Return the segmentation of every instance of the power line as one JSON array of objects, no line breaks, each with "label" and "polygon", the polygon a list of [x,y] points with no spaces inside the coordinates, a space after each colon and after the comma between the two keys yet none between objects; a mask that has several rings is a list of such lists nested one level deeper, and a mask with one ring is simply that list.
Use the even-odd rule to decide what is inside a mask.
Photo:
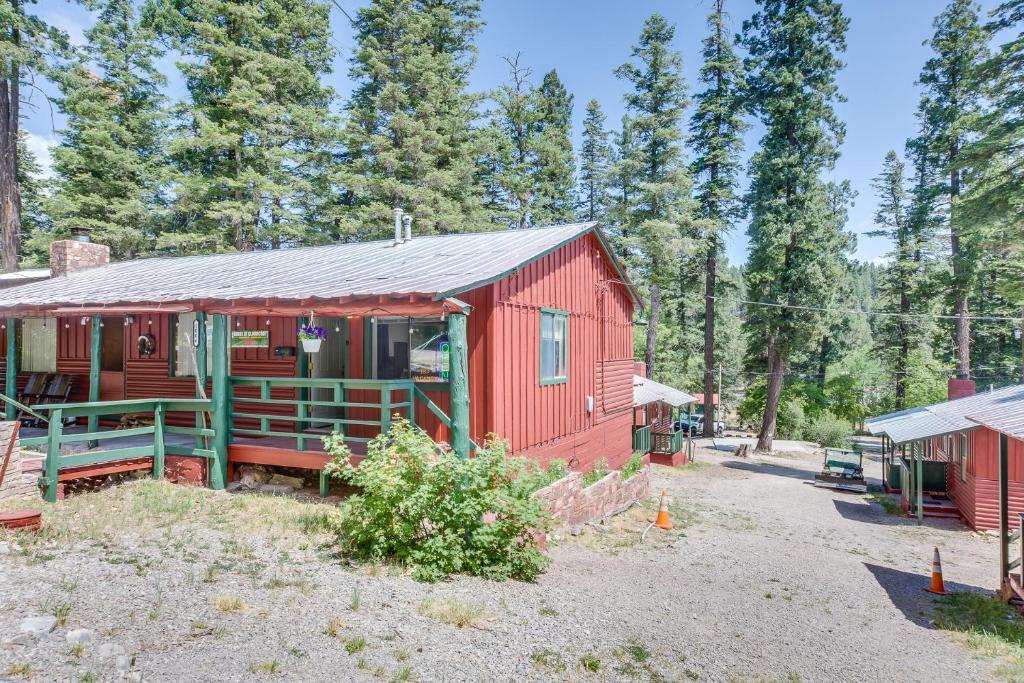
[{"label": "power line", "polygon": [[[740,298],[705,295],[705,297],[718,301],[728,301],[742,304],[830,313],[839,313],[897,318],[934,319],[955,320],[961,317],[955,315],[922,313],[900,313],[877,311],[866,311],[858,309],[832,308],[782,303],[746,300]],[[1021,317],[997,316],[982,316],[966,315],[966,319],[971,320],[997,322],[1021,322]]]}]

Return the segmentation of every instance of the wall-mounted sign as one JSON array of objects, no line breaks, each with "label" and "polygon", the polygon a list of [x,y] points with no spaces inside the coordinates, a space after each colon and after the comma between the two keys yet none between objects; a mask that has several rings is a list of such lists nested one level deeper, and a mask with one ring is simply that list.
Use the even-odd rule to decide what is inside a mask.
[{"label": "wall-mounted sign", "polygon": [[231,333],[231,348],[269,348],[269,330],[233,330]]},{"label": "wall-mounted sign", "polygon": [[198,318],[193,320],[192,333],[192,344],[193,348],[197,348],[200,346],[201,336],[201,326],[200,322]]},{"label": "wall-mounted sign", "polygon": [[450,354],[450,341],[446,338],[442,337],[439,341],[438,346],[438,366],[437,370],[438,380],[444,382],[449,382]]}]

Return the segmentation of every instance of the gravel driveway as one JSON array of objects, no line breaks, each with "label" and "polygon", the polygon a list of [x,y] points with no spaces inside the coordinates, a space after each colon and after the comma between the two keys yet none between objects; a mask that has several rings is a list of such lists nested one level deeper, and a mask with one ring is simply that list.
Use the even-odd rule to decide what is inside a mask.
[{"label": "gravel driveway", "polygon": [[[634,509],[602,531],[588,528],[581,536],[559,539],[551,553],[553,564],[536,584],[494,583],[464,577],[438,585],[422,585],[387,568],[350,568],[298,534],[260,534],[240,541],[221,527],[207,528],[202,516],[186,513],[187,523],[152,523],[147,532],[99,534],[87,542],[26,546],[10,537],[0,547],[0,673],[38,680],[249,681],[378,680],[464,681],[603,680],[682,681],[990,681],[994,663],[974,655],[949,634],[929,627],[930,597],[925,591],[933,546],[941,547],[947,588],[989,589],[995,584],[996,540],[944,521],[921,527],[891,516],[859,496],[817,489],[807,483],[819,461],[807,452],[788,458],[734,459],[729,453],[698,449],[698,465],[681,470],[655,468],[653,489],[668,489],[679,530],[667,536],[655,531],[638,544],[649,509]],[[21,633],[25,618],[55,613],[65,618],[47,636]],[[469,612],[462,629],[436,620],[429,606],[446,603]]]}]

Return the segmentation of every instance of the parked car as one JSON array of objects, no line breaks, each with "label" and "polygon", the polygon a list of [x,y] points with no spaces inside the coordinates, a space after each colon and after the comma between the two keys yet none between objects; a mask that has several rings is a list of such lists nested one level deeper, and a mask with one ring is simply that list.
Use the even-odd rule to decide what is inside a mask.
[{"label": "parked car", "polygon": [[[704,419],[702,415],[693,415],[691,416],[683,416],[674,423],[674,429],[685,431],[688,427],[691,436],[702,436],[704,432]],[[723,436],[725,425],[723,421],[715,421],[714,428],[714,432],[715,436]]]}]

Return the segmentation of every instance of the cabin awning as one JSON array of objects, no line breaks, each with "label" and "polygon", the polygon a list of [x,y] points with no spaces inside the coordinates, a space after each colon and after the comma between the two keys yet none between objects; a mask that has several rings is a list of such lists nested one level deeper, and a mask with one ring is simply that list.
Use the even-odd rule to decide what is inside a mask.
[{"label": "cabin awning", "polygon": [[982,409],[968,415],[967,419],[980,425],[1001,433],[1015,439],[1024,441],[1024,399],[1015,401],[1008,401]]},{"label": "cabin awning", "polygon": [[634,407],[646,405],[650,403],[663,402],[674,407],[679,407],[696,401],[695,397],[672,387],[657,382],[641,376],[633,375],[633,387]]},{"label": "cabin awning", "polygon": [[864,422],[870,434],[888,436],[895,445],[957,433],[979,427],[982,423],[975,418],[988,415],[993,421],[999,412],[1015,407],[1024,412],[1024,385],[1015,385],[953,400],[909,409],[871,418]]},{"label": "cabin awning", "polygon": [[242,304],[254,311],[335,306],[342,312],[346,303],[357,302],[361,310],[401,314],[406,308],[431,306],[440,310],[441,303],[467,291],[498,281],[575,240],[592,232],[621,283],[639,307],[640,297],[595,222],[550,227],[448,235],[419,236],[397,244],[392,240],[341,243],[321,246],[199,256],[148,258],[113,263],[11,288],[0,299],[0,313],[40,314],[60,308],[91,309],[116,306],[200,303],[206,311]]}]

